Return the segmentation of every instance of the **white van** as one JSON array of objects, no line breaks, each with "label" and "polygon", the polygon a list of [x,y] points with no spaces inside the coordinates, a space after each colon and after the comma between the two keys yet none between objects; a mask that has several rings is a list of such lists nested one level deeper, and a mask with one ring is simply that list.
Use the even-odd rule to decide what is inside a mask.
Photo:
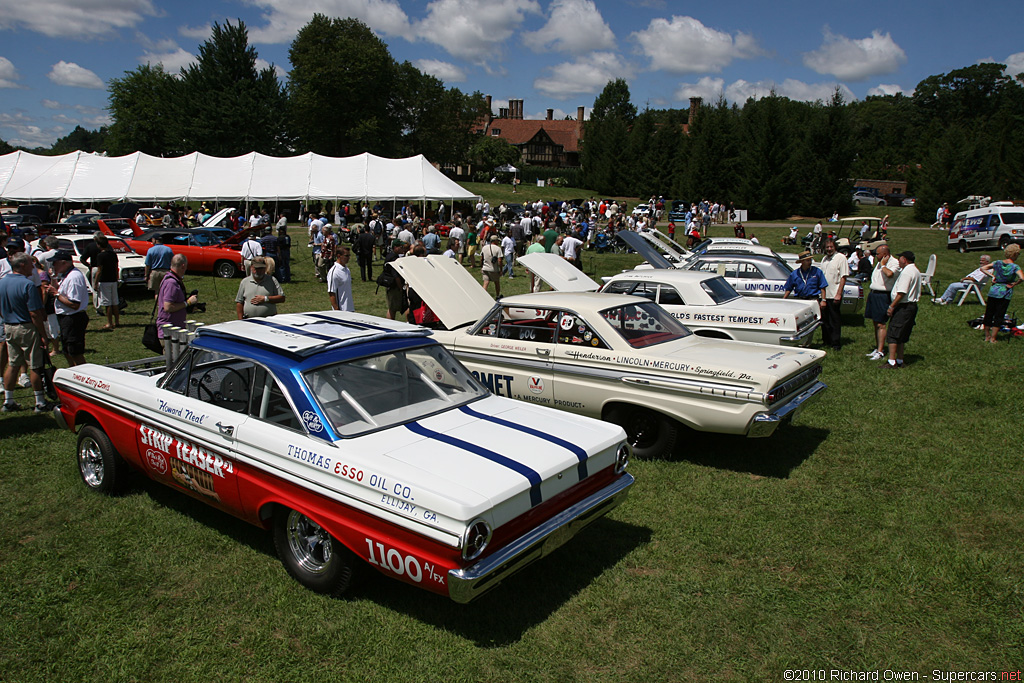
[{"label": "white van", "polygon": [[948,236],[947,246],[950,250],[956,248],[962,253],[972,249],[989,249],[1004,248],[1009,244],[1014,242],[1024,246],[1024,206],[1019,206],[1007,201],[991,202],[987,207],[970,209],[956,214]]}]

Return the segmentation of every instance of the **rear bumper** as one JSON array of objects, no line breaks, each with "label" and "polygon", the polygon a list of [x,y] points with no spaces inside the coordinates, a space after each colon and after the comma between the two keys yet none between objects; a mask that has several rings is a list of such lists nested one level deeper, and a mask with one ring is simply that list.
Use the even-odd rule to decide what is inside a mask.
[{"label": "rear bumper", "polygon": [[816,399],[824,392],[827,387],[824,383],[817,381],[793,399],[768,412],[755,415],[748,427],[747,434],[748,438],[760,438],[770,436],[783,422],[792,420],[800,413],[807,403]]},{"label": "rear bumper", "polygon": [[626,473],[607,486],[574,505],[555,515],[544,523],[508,544],[501,549],[468,567],[450,570],[448,576],[449,597],[456,602],[467,603],[535,561],[546,556],[571,539],[585,527],[623,502],[634,479],[630,474]]},{"label": "rear bumper", "polygon": [[810,342],[815,332],[821,326],[821,320],[816,320],[815,322],[796,334],[791,336],[784,336],[779,338],[779,343],[784,346],[807,346]]}]

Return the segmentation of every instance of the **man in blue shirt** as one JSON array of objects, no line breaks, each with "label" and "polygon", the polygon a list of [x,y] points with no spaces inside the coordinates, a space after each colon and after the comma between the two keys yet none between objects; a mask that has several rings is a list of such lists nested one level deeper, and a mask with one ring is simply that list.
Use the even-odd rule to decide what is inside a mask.
[{"label": "man in blue shirt", "polygon": [[798,299],[824,301],[827,283],[823,272],[818,268],[812,265],[812,254],[808,251],[804,251],[799,255],[798,260],[800,267],[790,273],[785,284],[784,298],[789,298],[791,295]]},{"label": "man in blue shirt", "polygon": [[146,252],[145,261],[145,277],[149,291],[158,292],[164,276],[170,268],[170,264],[174,254],[170,247],[164,244],[163,235],[157,234],[152,238],[153,246]]},{"label": "man in blue shirt", "polygon": [[0,280],[0,314],[3,318],[9,361],[3,378],[5,397],[2,412],[6,413],[21,410],[21,406],[14,401],[13,395],[17,384],[19,368],[27,363],[30,370],[30,382],[35,395],[35,413],[47,412],[52,406],[46,402],[41,375],[45,360],[42,340],[46,339],[45,317],[40,288],[29,279],[33,268],[32,258],[22,252],[9,257],[11,272]]}]

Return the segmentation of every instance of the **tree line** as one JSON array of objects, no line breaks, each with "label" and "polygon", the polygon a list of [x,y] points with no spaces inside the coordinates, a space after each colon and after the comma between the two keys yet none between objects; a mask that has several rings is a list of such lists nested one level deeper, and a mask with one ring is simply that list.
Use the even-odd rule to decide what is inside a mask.
[{"label": "tree line", "polygon": [[793,215],[823,217],[850,211],[853,179],[907,180],[908,194],[918,197],[914,217],[929,221],[938,205],[978,193],[996,199],[1024,199],[1024,76],[1008,77],[1003,64],[981,63],[922,80],[912,95],[870,96],[861,101],[845,102],[838,88],[827,102],[803,103],[774,94],[731,107],[724,99],[700,105],[687,132],[683,133],[690,111],[648,109],[639,113],[630,102],[628,86],[622,79],[609,82],[597,98],[581,144],[583,184],[602,194],[646,197],[654,195],[698,201],[703,198],[734,203],[760,218],[783,218]]}]

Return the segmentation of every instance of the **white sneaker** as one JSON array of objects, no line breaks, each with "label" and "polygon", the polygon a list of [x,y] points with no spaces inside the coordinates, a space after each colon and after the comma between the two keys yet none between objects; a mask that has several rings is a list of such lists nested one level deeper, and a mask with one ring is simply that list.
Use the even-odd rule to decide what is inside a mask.
[{"label": "white sneaker", "polygon": [[869,359],[873,361],[882,359],[884,356],[884,354],[879,352],[876,350],[869,355]]},{"label": "white sneaker", "polygon": [[19,378],[18,383],[20,387],[25,388],[29,387],[31,385],[31,381],[29,375],[25,373],[22,373]]}]

